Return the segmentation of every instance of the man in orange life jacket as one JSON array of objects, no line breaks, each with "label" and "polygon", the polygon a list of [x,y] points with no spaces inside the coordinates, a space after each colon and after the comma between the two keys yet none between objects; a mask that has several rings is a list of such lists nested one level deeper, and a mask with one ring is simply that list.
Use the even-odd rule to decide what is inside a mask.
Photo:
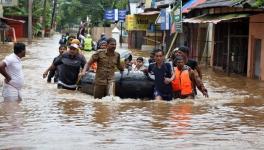
[{"label": "man in orange life jacket", "polygon": [[172,82],[172,87],[174,94],[174,98],[183,98],[181,99],[188,98],[194,98],[195,94],[194,93],[194,85],[196,85],[201,92],[202,92],[205,97],[208,97],[207,89],[204,86],[199,76],[196,74],[194,72],[189,66],[185,65],[183,57],[179,56],[178,55],[174,61],[174,65],[176,65],[175,69],[175,77],[173,81]]}]

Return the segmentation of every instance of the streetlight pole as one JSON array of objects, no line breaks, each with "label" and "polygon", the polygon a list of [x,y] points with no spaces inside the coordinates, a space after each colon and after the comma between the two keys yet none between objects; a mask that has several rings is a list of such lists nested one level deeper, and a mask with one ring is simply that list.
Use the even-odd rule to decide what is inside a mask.
[{"label": "streetlight pole", "polygon": [[31,44],[32,42],[32,8],[33,0],[28,0],[28,44]]}]

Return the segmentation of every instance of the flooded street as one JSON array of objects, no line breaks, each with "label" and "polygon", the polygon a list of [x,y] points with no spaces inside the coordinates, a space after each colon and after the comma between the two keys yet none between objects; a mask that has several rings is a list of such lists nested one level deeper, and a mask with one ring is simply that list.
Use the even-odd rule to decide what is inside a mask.
[{"label": "flooded street", "polygon": [[[2,102],[4,98],[0,97],[0,149],[18,149],[22,150],[35,149],[111,149],[115,150],[120,149],[126,149],[141,150],[146,149],[159,150],[163,149],[167,150],[184,149],[200,150],[209,149],[264,149],[264,82],[247,79],[244,77],[233,75],[229,77],[221,73],[215,73],[209,69],[203,71],[204,75],[204,81],[209,93],[210,98],[204,98],[200,93],[197,99],[193,100],[176,100],[171,102],[149,101],[143,101],[130,99],[110,98],[104,98],[101,100],[94,100],[92,96],[76,91],[58,90],[55,84],[47,84],[46,79],[42,79],[42,74],[51,63],[54,57],[58,55],[58,40],[60,36],[58,35],[52,38],[48,38],[44,40],[35,42],[30,46],[27,47],[27,56],[23,60],[23,66],[25,78],[25,85],[22,92],[23,96],[23,101],[19,103],[12,103]],[[1,77],[1,92],[2,88],[3,77]],[[3,53],[1,59],[7,54]]]}]

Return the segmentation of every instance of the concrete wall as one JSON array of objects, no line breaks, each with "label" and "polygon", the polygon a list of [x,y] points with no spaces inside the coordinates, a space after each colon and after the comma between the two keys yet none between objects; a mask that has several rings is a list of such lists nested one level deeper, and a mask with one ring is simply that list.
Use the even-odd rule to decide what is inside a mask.
[{"label": "concrete wall", "polygon": [[112,29],[114,28],[108,27],[93,27],[91,30],[91,35],[93,39],[93,40],[98,41],[100,39],[101,33],[105,33],[107,37],[112,37]]},{"label": "concrete wall", "polygon": [[258,14],[260,15],[251,16],[250,18],[249,29],[248,54],[248,63],[247,76],[251,78],[255,77],[254,76],[254,43],[255,39],[261,39],[261,52],[260,69],[260,80],[264,80],[264,14]]}]

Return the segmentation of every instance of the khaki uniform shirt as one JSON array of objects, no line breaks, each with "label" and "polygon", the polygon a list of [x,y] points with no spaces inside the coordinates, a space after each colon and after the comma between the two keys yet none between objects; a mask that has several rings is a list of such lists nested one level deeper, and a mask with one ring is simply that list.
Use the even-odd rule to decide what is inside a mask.
[{"label": "khaki uniform shirt", "polygon": [[93,62],[97,62],[97,68],[95,80],[95,84],[98,85],[107,85],[112,82],[113,82],[114,78],[115,69],[116,67],[121,71],[123,71],[123,68],[120,63],[120,54],[116,52],[113,53],[115,54],[108,54],[106,49],[100,49],[102,50],[98,50],[95,54],[93,54],[91,58]]}]

